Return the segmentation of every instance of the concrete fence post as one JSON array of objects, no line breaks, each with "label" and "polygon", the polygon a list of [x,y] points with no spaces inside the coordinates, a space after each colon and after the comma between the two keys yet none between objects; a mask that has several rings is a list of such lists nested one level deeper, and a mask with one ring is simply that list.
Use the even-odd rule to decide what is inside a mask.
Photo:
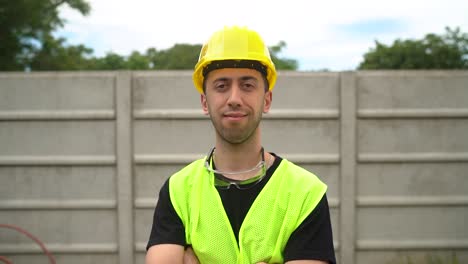
[{"label": "concrete fence post", "polygon": [[340,152],[341,160],[340,169],[341,183],[340,190],[340,247],[341,263],[346,264],[354,264],[355,262],[356,205],[355,201],[356,185],[356,112],[357,99],[356,78],[355,73],[351,72],[345,72],[340,74],[340,110],[341,116],[340,120],[341,132]]},{"label": "concrete fence post", "polygon": [[132,81],[132,77],[131,72],[123,71],[117,73],[116,80],[116,96],[115,100],[116,114],[116,145],[117,167],[117,196],[118,206],[117,210],[118,228],[118,237],[119,263],[125,264],[134,262],[134,244],[133,211],[133,177],[132,162],[133,158],[132,137],[132,89],[131,85]]}]

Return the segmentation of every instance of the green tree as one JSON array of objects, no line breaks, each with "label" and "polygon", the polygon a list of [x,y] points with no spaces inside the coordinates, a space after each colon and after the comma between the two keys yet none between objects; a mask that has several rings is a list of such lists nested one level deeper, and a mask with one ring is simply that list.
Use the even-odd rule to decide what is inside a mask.
[{"label": "green tree", "polygon": [[55,39],[50,35],[46,35],[42,41],[41,48],[34,52],[34,56],[30,60],[29,64],[30,70],[37,71],[52,70],[56,71],[65,70],[87,70],[96,68],[93,60],[88,58],[93,54],[93,50],[82,45],[72,46],[64,46],[65,39],[61,38]]},{"label": "green tree", "polygon": [[175,44],[174,46],[166,50],[157,51],[155,48],[148,49],[146,54],[148,57],[150,62],[154,69],[169,69],[174,70],[193,69],[194,65],[197,63],[200,50],[201,50],[202,45],[198,44],[193,45],[189,44]]},{"label": "green tree", "polygon": [[[198,60],[199,55],[202,45],[198,44],[193,45],[189,44],[176,44],[169,49],[158,51],[154,48],[147,49],[146,55],[150,62],[150,68],[155,69],[182,70],[183,69],[193,69]],[[280,58],[279,54],[286,45],[285,41],[280,41],[277,45],[269,47],[271,57],[277,69],[282,70],[295,70],[298,68],[298,64],[296,60],[285,58]]]},{"label": "green tree", "polygon": [[296,60],[292,59],[284,58],[280,58],[279,55],[283,48],[285,48],[287,44],[283,41],[280,41],[278,44],[273,46],[269,47],[270,53],[271,58],[275,65],[276,69],[281,70],[297,70],[298,66],[298,62]]},{"label": "green tree", "polygon": [[[129,69],[134,70],[161,69],[174,70],[193,69],[197,61],[202,45],[198,44],[177,44],[167,49],[158,51],[154,48],[149,48],[144,54],[134,50],[129,56],[124,56],[111,52],[100,58],[93,56],[93,50],[83,45],[67,45],[65,38],[54,38],[52,33],[64,25],[65,21],[59,15],[58,8],[65,4],[85,15],[89,13],[91,8],[86,0],[0,0],[0,50],[0,71],[22,71],[28,69],[33,71],[88,70],[112,70]],[[279,44],[271,47],[271,55],[277,69],[284,69],[293,70],[297,69],[297,60],[282,58],[278,55],[287,44],[282,40]]]},{"label": "green tree", "polygon": [[0,71],[11,70],[23,70],[28,64],[33,55],[32,52],[37,51],[37,47],[42,45],[46,41],[50,41],[50,35],[56,29],[63,26],[64,20],[59,17],[58,7],[65,4],[85,15],[89,13],[90,9],[90,5],[84,0],[0,0]]},{"label": "green tree", "polygon": [[459,28],[453,30],[446,26],[446,31],[444,35],[428,34],[421,40],[395,40],[393,44],[389,46],[376,41],[376,47],[372,49],[364,55],[364,61],[359,64],[358,69],[468,69],[468,34],[461,32]]},{"label": "green tree", "polygon": [[95,61],[94,66],[95,64],[95,70],[116,70],[125,69],[127,68],[127,64],[126,59],[122,56],[112,52],[108,52],[104,57],[100,58],[96,58],[94,59]]},{"label": "green tree", "polygon": [[133,70],[145,70],[150,69],[150,61],[148,57],[144,54],[141,54],[137,51],[133,51],[127,60],[127,68]]}]

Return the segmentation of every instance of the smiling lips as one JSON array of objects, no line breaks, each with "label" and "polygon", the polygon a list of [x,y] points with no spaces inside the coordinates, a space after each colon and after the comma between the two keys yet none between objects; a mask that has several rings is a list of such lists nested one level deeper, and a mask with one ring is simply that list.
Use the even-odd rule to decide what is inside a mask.
[{"label": "smiling lips", "polygon": [[236,121],[240,120],[247,116],[247,114],[240,112],[228,112],[224,114],[224,117],[229,120]]}]

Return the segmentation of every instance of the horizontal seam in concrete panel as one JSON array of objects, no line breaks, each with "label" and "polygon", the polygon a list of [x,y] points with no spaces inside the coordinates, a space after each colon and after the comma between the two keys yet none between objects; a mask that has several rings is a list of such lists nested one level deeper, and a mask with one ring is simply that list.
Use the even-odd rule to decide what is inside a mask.
[{"label": "horizontal seam in concrete panel", "polygon": [[0,210],[64,210],[73,209],[71,210],[80,209],[115,209],[117,205],[115,200],[96,199],[80,200],[65,200],[67,199],[55,200],[50,199],[46,200],[44,199],[36,200],[0,200]]},{"label": "horizontal seam in concrete panel", "polygon": [[137,242],[134,244],[135,250],[135,251],[140,252],[146,252],[146,249],[147,243],[141,242]]},{"label": "horizontal seam in concrete panel", "polygon": [[0,111],[0,121],[9,120],[64,120],[68,121],[75,120],[115,120],[115,112],[111,110],[51,110],[44,110],[34,111]]},{"label": "horizontal seam in concrete panel", "polygon": [[405,76],[412,77],[425,77],[429,78],[442,77],[468,77],[468,71],[464,70],[371,70],[367,71],[355,71],[356,75],[360,78],[371,77],[407,77]]},{"label": "horizontal seam in concrete panel", "polygon": [[[331,109],[312,109],[308,110],[300,109],[276,109],[278,110],[273,110],[269,113],[262,115],[266,119],[339,119],[339,111]],[[150,109],[148,110],[136,110],[132,113],[135,119],[208,119],[208,116],[204,115],[202,111],[198,109]]]},{"label": "horizontal seam in concrete panel", "polygon": [[175,164],[173,165],[182,164],[187,164],[204,157],[206,155],[204,154],[138,154],[134,155],[135,164]]},{"label": "horizontal seam in concrete panel", "polygon": [[157,71],[131,71],[133,79],[137,79],[143,77],[182,77],[186,76],[190,77],[193,75],[193,71],[187,70],[159,70]]},{"label": "horizontal seam in concrete panel", "polygon": [[359,162],[366,163],[384,163],[407,162],[463,162],[468,161],[468,152],[461,152],[457,153],[455,152],[451,153],[441,152],[426,152],[422,153],[375,153],[359,154],[358,157]]},{"label": "horizontal seam in concrete panel", "polygon": [[364,109],[358,110],[358,117],[365,119],[398,119],[431,118],[468,118],[468,109],[461,109],[435,108],[437,109]]},{"label": "horizontal seam in concrete panel", "polygon": [[134,202],[134,207],[137,209],[154,209],[156,205],[157,201],[156,199],[152,198],[136,198]]},{"label": "horizontal seam in concrete panel", "polygon": [[115,156],[108,156],[104,155],[96,156],[86,155],[88,156],[69,155],[71,156],[0,156],[0,166],[17,165],[31,166],[42,165],[115,165],[116,161]]},{"label": "horizontal seam in concrete panel", "polygon": [[117,71],[95,71],[97,72],[89,71],[68,71],[70,72],[64,71],[56,72],[50,71],[52,72],[30,72],[26,73],[22,72],[2,73],[0,71],[0,78],[3,78],[7,79],[13,77],[17,78],[20,77],[23,79],[40,78],[47,78],[51,77],[55,78],[60,77],[64,78],[75,77],[87,77],[85,78],[94,77],[111,78],[115,78]]},{"label": "horizontal seam in concrete panel", "polygon": [[[156,205],[157,201],[156,199],[152,198],[137,198],[136,200],[135,198],[134,207],[137,209],[154,209]],[[337,199],[331,198],[333,199],[328,199],[330,209],[331,208],[339,208],[339,200]]]},{"label": "horizontal seam in concrete panel", "polygon": [[[100,254],[105,253],[117,253],[117,244],[113,243],[76,243],[66,244],[62,243],[58,244],[52,243],[46,243],[45,246],[51,253],[84,253],[91,254],[96,253]],[[0,243],[0,252],[3,254],[28,254],[42,253],[41,248],[36,244],[12,244]]]},{"label": "horizontal seam in concrete panel", "polygon": [[148,110],[133,110],[133,117],[136,119],[208,119],[208,116],[204,115],[201,109],[160,109],[158,110],[152,109]]},{"label": "horizontal seam in concrete panel", "polygon": [[332,208],[337,208],[339,209],[340,202],[339,199],[335,198],[328,198],[329,207]]},{"label": "horizontal seam in concrete panel", "polygon": [[278,75],[282,77],[334,77],[338,82],[338,78],[340,73],[338,72],[311,72],[291,71],[286,70],[281,71],[282,70],[278,71]]},{"label": "horizontal seam in concrete panel", "polygon": [[395,206],[398,207],[402,206],[406,207],[411,206],[468,206],[468,196],[412,196],[414,197],[407,196],[389,197],[375,196],[369,196],[367,197],[358,197],[357,202],[358,206],[363,207],[391,207]]},{"label": "horizontal seam in concrete panel", "polygon": [[416,249],[426,250],[435,249],[468,249],[468,240],[445,240],[425,239],[423,240],[357,240],[357,246],[358,250],[392,250],[401,249],[405,250]]},{"label": "horizontal seam in concrete panel", "polygon": [[[204,157],[204,154],[136,154],[135,157],[135,163],[138,164],[185,164]],[[337,164],[340,158],[338,154],[288,154],[286,155],[282,155],[282,157],[287,159],[296,163],[309,164]]]},{"label": "horizontal seam in concrete panel", "polygon": [[[135,251],[138,252],[146,252],[146,249],[147,243],[143,242],[136,242],[134,246],[135,247]],[[334,249],[335,251],[339,250],[339,243],[338,241],[334,241]]]},{"label": "horizontal seam in concrete panel", "polygon": [[308,110],[302,109],[277,109],[263,115],[264,118],[269,119],[339,119],[339,111],[332,109],[306,109]]}]

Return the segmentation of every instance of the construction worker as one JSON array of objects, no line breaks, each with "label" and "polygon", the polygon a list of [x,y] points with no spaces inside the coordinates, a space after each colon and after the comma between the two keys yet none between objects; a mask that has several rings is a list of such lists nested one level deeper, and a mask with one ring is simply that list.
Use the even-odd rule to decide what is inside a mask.
[{"label": "construction worker", "polygon": [[152,230],[147,246],[146,263],[240,263],[336,263],[335,259],[329,210],[326,195],[327,186],[314,175],[280,156],[266,151],[262,148],[260,125],[263,113],[269,112],[272,102],[272,90],[275,84],[277,75],[267,47],[257,32],[243,27],[226,27],[212,35],[208,42],[203,46],[193,74],[194,85],[201,95],[201,105],[204,113],[210,117],[216,133],[215,145],[205,158],[195,161],[170,177],[161,188],[157,205],[155,209]]}]

